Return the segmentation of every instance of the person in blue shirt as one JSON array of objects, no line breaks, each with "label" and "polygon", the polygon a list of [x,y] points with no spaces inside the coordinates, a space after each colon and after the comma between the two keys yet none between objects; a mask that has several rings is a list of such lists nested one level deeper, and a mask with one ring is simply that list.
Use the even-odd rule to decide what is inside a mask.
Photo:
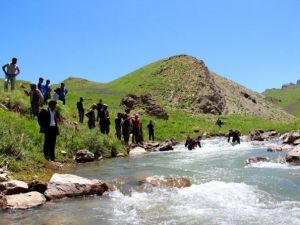
[{"label": "person in blue shirt", "polygon": [[64,103],[62,104],[65,105],[65,98],[68,92],[69,91],[65,88],[65,84],[63,83],[61,83],[61,87],[56,89],[55,92],[58,96],[58,100],[60,100]]}]

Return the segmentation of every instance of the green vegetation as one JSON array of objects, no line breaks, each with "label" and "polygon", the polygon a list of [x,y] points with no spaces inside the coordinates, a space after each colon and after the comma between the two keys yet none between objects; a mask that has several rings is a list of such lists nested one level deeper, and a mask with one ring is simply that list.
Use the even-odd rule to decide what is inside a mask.
[{"label": "green vegetation", "polygon": [[299,118],[300,118],[300,86],[298,85],[296,86],[280,89],[274,89],[266,90],[263,94],[266,96],[278,106],[284,109],[293,115],[294,115]]},{"label": "green vegetation", "polygon": [[[169,84],[166,79],[158,75],[160,71],[165,69],[161,67],[163,60],[146,66],[108,84],[101,84],[77,78],[69,78],[64,81],[69,92],[66,98],[66,105],[58,104],[57,110],[66,120],[59,125],[61,133],[58,139],[56,149],[57,161],[66,163],[73,162],[74,153],[81,149],[88,149],[98,155],[100,154],[104,157],[113,157],[120,153],[127,155],[127,148],[114,136],[114,119],[118,111],[123,113],[124,109],[120,104],[121,98],[130,93],[139,95],[150,92],[160,104],[164,106],[169,116],[169,120],[163,120],[148,117],[140,108],[131,113],[142,113],[142,121],[144,132],[144,139],[148,139],[146,126],[149,120],[153,120],[155,127],[155,136],[157,140],[163,140],[171,138],[178,140],[184,140],[187,135],[196,136],[205,132],[212,135],[225,134],[231,129],[239,129],[244,135],[254,129],[274,129],[280,132],[298,129],[299,125],[299,120],[288,123],[274,121],[254,116],[234,114],[219,116],[226,124],[221,128],[215,125],[218,116],[206,114],[199,114],[185,108],[185,106],[175,108],[168,105],[163,98],[168,89],[180,90],[180,74],[184,73],[185,69],[176,72],[176,79]],[[42,150],[43,140],[43,135],[39,133],[39,126],[36,119],[30,117],[30,110],[29,97],[24,94],[23,86],[29,89],[29,83],[17,81],[15,93],[4,93],[0,88],[0,165],[9,160],[9,169],[13,171],[15,176],[24,179],[29,179],[35,175],[40,179],[47,179],[54,168],[44,159]],[[101,135],[98,130],[88,130],[86,117],[84,123],[78,125],[79,131],[74,128],[73,122],[78,120],[76,104],[80,97],[84,97],[84,105],[86,109],[101,99],[108,105],[111,119],[111,131],[109,136]],[[1,79],[0,87],[4,85]],[[53,89],[58,86],[54,84]]]}]

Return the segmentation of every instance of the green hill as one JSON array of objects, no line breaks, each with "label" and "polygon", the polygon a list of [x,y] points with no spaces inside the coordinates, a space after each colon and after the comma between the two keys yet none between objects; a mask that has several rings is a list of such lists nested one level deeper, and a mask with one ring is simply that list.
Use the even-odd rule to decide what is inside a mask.
[{"label": "green hill", "polygon": [[300,86],[298,85],[280,89],[270,89],[263,92],[263,95],[267,96],[268,99],[279,107],[283,108],[285,110],[291,114],[299,118],[300,116]]},{"label": "green hill", "polygon": [[[145,139],[147,139],[146,125],[150,119],[154,120],[156,141],[171,138],[183,140],[189,135],[195,136],[207,132],[213,135],[226,134],[229,129],[237,129],[245,134],[255,128],[264,129],[274,129],[281,132],[296,129],[299,123],[294,117],[284,112],[266,100],[264,96],[254,92],[233,82],[208,71],[204,63],[190,56],[180,55],[161,60],[145,66],[125,76],[106,84],[93,82],[80,78],[70,77],[64,81],[69,92],[66,98],[66,105],[59,104],[58,110],[65,119],[60,125],[61,129],[61,134],[58,139],[56,151],[58,160],[62,162],[71,162],[75,151],[80,149],[87,148],[94,152],[99,152],[105,157],[110,157],[119,152],[127,155],[127,150],[115,136],[114,125],[114,119],[117,113],[124,111],[124,107],[120,104],[123,97],[129,94],[141,95],[147,93],[151,93],[155,102],[165,109],[168,115],[168,121],[149,116],[144,109],[137,107],[131,113],[141,113]],[[17,81],[17,88],[13,94],[0,91],[0,127],[2,128],[0,138],[0,166],[8,159],[10,169],[22,175],[21,171],[25,169],[25,178],[29,179],[27,174],[29,169],[31,175],[47,172],[48,163],[43,157],[42,149],[43,137],[39,132],[39,128],[36,119],[30,118],[29,109],[29,97],[24,94],[24,87],[29,90],[29,83],[22,81]],[[89,131],[86,118],[84,124],[79,124],[80,132],[74,131],[73,122],[78,120],[76,104],[80,96],[84,98],[84,105],[86,109],[101,99],[108,105],[111,119],[111,131],[109,136],[102,135],[97,130]],[[215,125],[216,118],[220,118],[226,123],[221,129]],[[1,80],[0,87],[3,86],[3,80]],[[53,84],[52,89],[58,86]]]}]

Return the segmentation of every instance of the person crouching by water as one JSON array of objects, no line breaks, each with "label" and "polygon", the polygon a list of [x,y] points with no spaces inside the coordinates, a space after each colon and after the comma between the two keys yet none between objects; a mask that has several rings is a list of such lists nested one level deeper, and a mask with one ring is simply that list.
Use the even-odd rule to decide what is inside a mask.
[{"label": "person crouching by water", "polygon": [[201,136],[196,137],[198,138],[191,139],[190,136],[187,136],[186,143],[185,142],[185,147],[189,148],[188,149],[188,150],[192,150],[196,148],[198,145],[200,149],[201,147],[201,142],[200,144]]},{"label": "person crouching by water", "polygon": [[57,102],[55,100],[51,100],[48,104],[48,108],[46,109],[42,109],[38,116],[38,122],[40,126],[40,132],[45,134],[44,141],[44,146],[43,148],[45,159],[55,161],[55,152],[56,138],[58,134],[59,136],[59,130],[57,122],[57,118],[55,110]]},{"label": "person crouching by water", "polygon": [[96,103],[95,105],[94,103],[90,108],[85,115],[88,117],[88,125],[89,129],[92,129],[96,127],[95,123],[96,119],[95,115],[95,111],[97,107]]},{"label": "person crouching by water", "polygon": [[230,129],[228,135],[228,144],[230,141],[231,136],[232,138],[232,143],[236,143],[240,144],[240,135],[241,135],[239,131],[237,130],[233,131],[235,130]]}]

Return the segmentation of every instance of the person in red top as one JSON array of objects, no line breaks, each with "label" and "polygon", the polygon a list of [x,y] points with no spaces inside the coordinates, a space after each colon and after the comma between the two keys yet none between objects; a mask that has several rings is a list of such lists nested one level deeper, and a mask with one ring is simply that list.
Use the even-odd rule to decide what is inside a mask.
[{"label": "person in red top", "polygon": [[133,128],[132,132],[133,136],[132,139],[132,143],[136,143],[136,144],[140,142],[140,136],[139,138],[140,128],[140,119],[138,114],[136,114],[132,119],[132,128]]}]

